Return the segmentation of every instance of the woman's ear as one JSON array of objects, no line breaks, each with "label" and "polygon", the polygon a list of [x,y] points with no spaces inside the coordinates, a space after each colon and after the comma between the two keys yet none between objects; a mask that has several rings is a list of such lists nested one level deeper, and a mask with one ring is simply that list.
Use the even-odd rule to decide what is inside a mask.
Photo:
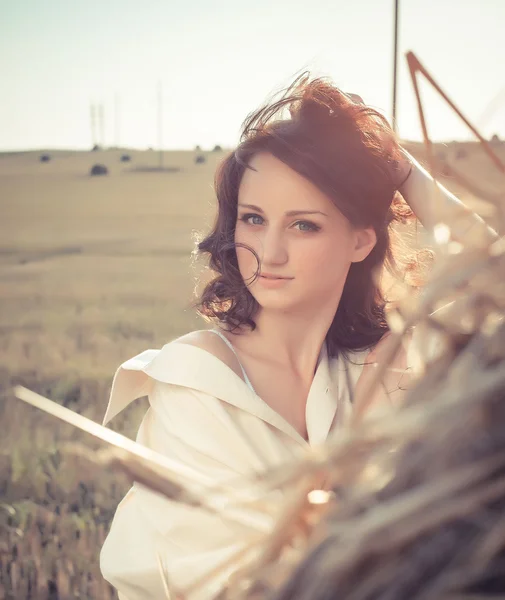
[{"label": "woman's ear", "polygon": [[361,229],[356,229],[354,239],[355,243],[352,255],[351,262],[361,262],[368,256],[374,247],[377,241],[377,236],[373,226],[368,228]]}]

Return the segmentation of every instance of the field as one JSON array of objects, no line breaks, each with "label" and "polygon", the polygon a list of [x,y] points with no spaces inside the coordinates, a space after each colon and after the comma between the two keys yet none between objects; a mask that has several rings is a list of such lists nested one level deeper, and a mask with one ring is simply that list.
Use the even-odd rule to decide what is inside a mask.
[{"label": "field", "polygon": [[[121,150],[91,152],[50,151],[50,162],[39,162],[40,152],[0,154],[0,380],[2,432],[0,453],[0,599],[47,598],[113,598],[112,590],[101,579],[98,568],[98,552],[116,505],[128,487],[126,479],[103,471],[66,451],[65,443],[81,441],[93,449],[96,443],[11,398],[9,385],[20,382],[99,422],[105,410],[113,372],[121,362],[147,348],[156,348],[186,331],[205,326],[192,307],[199,268],[192,263],[193,233],[207,230],[214,214],[213,174],[224,153],[208,151],[205,164],[194,164],[195,152],[165,152],[163,172],[152,170],[158,163],[157,152],[129,151],[131,162],[120,162]],[[498,182],[498,176],[475,144],[460,144],[462,168],[477,180],[491,186]],[[133,437],[145,405],[141,400],[115,422],[112,426]],[[446,177],[443,182],[477,211],[484,207],[477,199]],[[89,177],[89,170],[94,163],[107,165],[109,176]],[[423,158],[419,145],[410,144],[412,152]],[[499,151],[505,159],[503,144]]]}]

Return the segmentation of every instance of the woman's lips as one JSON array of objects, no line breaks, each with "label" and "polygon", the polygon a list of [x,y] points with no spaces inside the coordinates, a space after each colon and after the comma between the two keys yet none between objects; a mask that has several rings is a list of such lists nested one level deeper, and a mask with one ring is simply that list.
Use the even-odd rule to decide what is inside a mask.
[{"label": "woman's lips", "polygon": [[284,279],[288,280],[293,278],[289,277],[288,277],[277,275],[267,273],[263,273],[259,276],[266,279]]},{"label": "woman's lips", "polygon": [[281,287],[291,281],[293,278],[282,277],[280,276],[276,276],[269,274],[263,274],[259,276],[259,281],[262,286],[268,288],[276,288]]}]

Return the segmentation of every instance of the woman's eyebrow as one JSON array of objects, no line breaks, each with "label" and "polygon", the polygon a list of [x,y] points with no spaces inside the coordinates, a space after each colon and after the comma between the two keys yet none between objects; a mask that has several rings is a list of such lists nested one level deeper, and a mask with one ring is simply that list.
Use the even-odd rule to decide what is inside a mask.
[{"label": "woman's eyebrow", "polygon": [[[324,216],[328,216],[327,214],[321,211],[307,210],[292,210],[294,211],[289,211],[285,213],[288,217],[296,216],[304,214],[306,215],[315,214],[320,214]],[[255,205],[242,203],[238,203],[238,206],[251,209],[261,213],[264,211],[259,207]]]},{"label": "woman's eyebrow", "polygon": [[238,203],[238,206],[248,208],[254,210],[258,212],[263,212],[263,210],[259,207],[255,205],[242,203]]},{"label": "woman's eyebrow", "polygon": [[288,216],[295,216],[303,214],[320,214],[325,216],[329,216],[327,214],[321,211],[307,210],[293,210],[295,211],[290,211],[286,212],[287,217]]}]

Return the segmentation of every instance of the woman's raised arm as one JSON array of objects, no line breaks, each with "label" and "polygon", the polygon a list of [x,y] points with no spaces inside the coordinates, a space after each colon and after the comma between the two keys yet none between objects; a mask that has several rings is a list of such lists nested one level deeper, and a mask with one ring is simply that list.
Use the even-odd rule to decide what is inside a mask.
[{"label": "woman's raised arm", "polygon": [[467,245],[485,245],[498,237],[496,232],[484,222],[482,218],[466,206],[453,194],[432,177],[407,151],[403,150],[407,159],[412,165],[411,172],[399,189],[400,192],[419,220],[429,232],[433,233],[434,227],[441,221],[450,226],[452,239]]}]

